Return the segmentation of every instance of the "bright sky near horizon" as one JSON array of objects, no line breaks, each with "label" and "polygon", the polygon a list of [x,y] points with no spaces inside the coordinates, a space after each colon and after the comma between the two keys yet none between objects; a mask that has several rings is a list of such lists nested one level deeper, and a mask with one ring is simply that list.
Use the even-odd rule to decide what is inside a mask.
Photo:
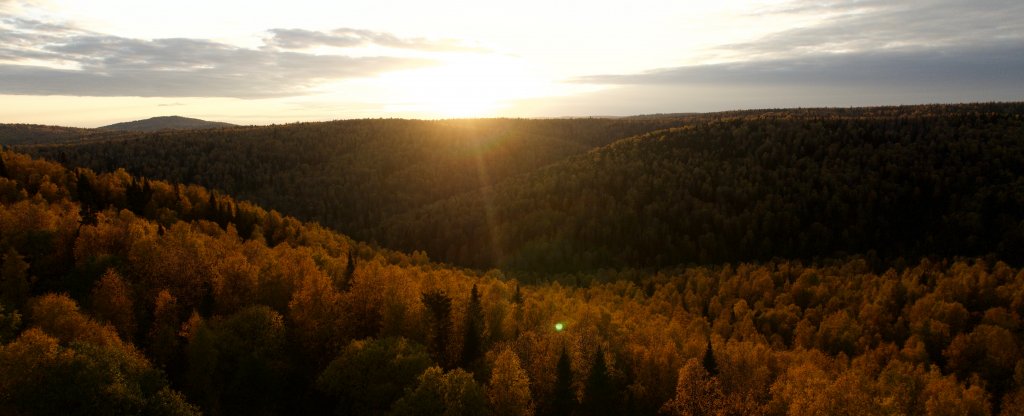
[{"label": "bright sky near horizon", "polygon": [[242,124],[260,124],[370,117],[448,118],[485,116],[546,117],[714,111],[745,108],[878,105],[947,102],[1024,100],[1024,6],[1019,0],[831,1],[560,1],[522,0],[504,3],[456,0],[414,1],[389,0],[254,2],[250,1],[0,0],[0,122],[49,124],[89,127],[161,115],[177,115]]}]

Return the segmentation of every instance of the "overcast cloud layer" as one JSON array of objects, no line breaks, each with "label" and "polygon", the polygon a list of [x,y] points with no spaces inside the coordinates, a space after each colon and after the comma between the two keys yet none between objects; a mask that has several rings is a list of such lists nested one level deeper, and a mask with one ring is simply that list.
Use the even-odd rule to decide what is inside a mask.
[{"label": "overcast cloud layer", "polygon": [[293,50],[317,46],[355,46],[373,44],[397,48],[438,50],[458,46],[450,43],[433,44],[423,39],[406,40],[383,33],[345,29],[326,34],[306,31],[272,30],[273,35],[263,49],[248,49],[207,40],[178,38],[146,40],[126,38],[80,30],[73,27],[6,16],[0,19],[0,62],[0,89],[0,93],[28,95],[125,96],[158,97],[219,97],[256,98],[301,95],[312,91],[317,83],[328,80],[372,76],[383,72],[433,65],[428,59],[386,56],[360,57],[306,53]]},{"label": "overcast cloud layer", "polygon": [[[684,86],[707,93],[706,87],[720,87],[723,95],[739,95],[745,90],[760,90],[789,91],[788,96],[806,96],[829,91],[828,95],[818,95],[816,102],[849,102],[836,95],[848,94],[863,102],[865,92],[874,91],[881,102],[892,102],[894,92],[911,97],[929,97],[951,101],[966,93],[963,99],[979,96],[969,92],[999,91],[998,98],[1024,99],[1024,8],[1024,1],[949,1],[903,2],[879,1],[842,1],[791,5],[758,11],[767,14],[828,16],[820,24],[779,32],[753,42],[725,45],[708,52],[710,56],[724,62],[656,69],[636,74],[607,74],[583,76],[572,80],[579,83],[620,85],[624,88],[659,86],[675,90],[678,101],[692,102],[703,97],[686,97]],[[651,99],[668,100],[665,96],[655,95]]]}]

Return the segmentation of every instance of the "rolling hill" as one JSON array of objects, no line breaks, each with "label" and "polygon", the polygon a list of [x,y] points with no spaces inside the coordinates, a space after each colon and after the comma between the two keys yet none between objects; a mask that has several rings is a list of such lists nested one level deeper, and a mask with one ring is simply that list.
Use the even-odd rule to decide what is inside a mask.
[{"label": "rolling hill", "polygon": [[50,144],[74,141],[103,134],[103,132],[92,129],[88,129],[30,124],[0,124],[0,144],[9,145]]},{"label": "rolling hill", "polygon": [[625,139],[526,175],[406,213],[389,221],[386,240],[395,247],[424,249],[436,258],[460,264],[518,270],[561,272],[628,267],[664,267],[679,264],[710,264],[735,261],[763,261],[776,257],[804,259],[839,257],[852,253],[869,254],[888,264],[897,257],[976,255],[997,254],[1000,259],[1017,263],[1024,261],[1024,128],[1024,105],[881,108],[856,114],[790,111],[730,117]]},{"label": "rolling hill", "polygon": [[117,123],[101,127],[98,129],[107,130],[145,132],[152,132],[166,130],[178,130],[209,129],[231,127],[236,125],[228,123],[208,121],[199,119],[176,116],[162,116],[160,117],[153,117],[148,119]]},{"label": "rolling hill", "polygon": [[530,271],[569,272],[610,267],[650,267],[788,258],[814,259],[862,253],[887,262],[901,257],[997,254],[1014,263],[1022,261],[1024,204],[1022,104],[967,104],[896,107],[743,111],[664,118],[644,117],[621,119],[419,121],[402,120],[360,120],[204,131],[155,133],[131,140],[26,148],[36,154],[67,160],[74,165],[109,171],[120,167],[148,176],[205,185],[352,234],[355,238],[405,250],[426,250],[432,258],[473,267]]},{"label": "rolling hill", "polygon": [[25,151],[101,171],[112,171],[122,167],[135,174],[178,182],[201,184],[306,220],[316,221],[365,241],[380,240],[376,230],[391,217],[410,210],[522,174],[630,136],[684,124],[684,118],[653,118],[642,120],[598,119],[564,119],[534,120],[512,119],[423,121],[415,120],[355,120],[259,127],[240,127],[223,129],[134,133],[126,139],[61,146],[24,147]]}]

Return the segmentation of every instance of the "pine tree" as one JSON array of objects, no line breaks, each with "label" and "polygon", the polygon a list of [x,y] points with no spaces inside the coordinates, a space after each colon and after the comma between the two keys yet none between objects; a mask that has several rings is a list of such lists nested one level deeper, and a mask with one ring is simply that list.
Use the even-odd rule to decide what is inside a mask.
[{"label": "pine tree", "polygon": [[5,177],[5,178],[9,177],[9,174],[5,163],[2,156],[0,156],[0,177]]},{"label": "pine tree", "polygon": [[78,199],[80,203],[80,214],[82,217],[82,224],[91,225],[96,223],[96,216],[95,212],[100,209],[99,199],[94,189],[87,176],[80,170],[76,172],[76,184]]},{"label": "pine tree", "polygon": [[471,368],[472,364],[482,355],[483,347],[483,329],[484,317],[477,286],[474,284],[471,291],[465,318],[464,332],[464,340],[461,361],[462,368]]},{"label": "pine tree", "polygon": [[706,351],[705,352],[702,363],[704,368],[710,376],[714,376],[718,374],[717,362],[714,355],[710,338],[707,341]]},{"label": "pine tree", "polygon": [[520,285],[516,284],[515,290],[513,295],[511,301],[514,304],[522,304],[523,300],[520,290]]},{"label": "pine tree", "polygon": [[448,366],[449,362],[447,352],[451,327],[451,298],[446,295],[443,291],[437,290],[423,293],[421,298],[428,312],[428,319],[429,339],[428,346],[435,359],[441,366]]},{"label": "pine tree", "polygon": [[556,376],[555,385],[551,402],[551,408],[548,414],[556,416],[566,416],[571,415],[577,406],[577,402],[572,387],[572,373],[570,361],[568,353],[564,347],[563,348],[556,367]]},{"label": "pine tree", "polygon": [[347,261],[345,269],[344,274],[341,281],[339,290],[343,291],[347,291],[351,286],[352,280],[353,280],[356,267],[356,257],[354,254],[354,250],[350,249],[347,254]]},{"label": "pine tree", "polygon": [[127,185],[125,191],[127,203],[130,210],[138,215],[144,215],[146,208],[152,197],[152,190],[148,181],[144,179],[138,180],[132,178],[131,182]]},{"label": "pine tree", "polygon": [[614,400],[616,393],[609,377],[607,365],[602,349],[599,347],[589,376],[587,382],[582,405],[583,413],[587,415],[608,415],[617,414]]}]

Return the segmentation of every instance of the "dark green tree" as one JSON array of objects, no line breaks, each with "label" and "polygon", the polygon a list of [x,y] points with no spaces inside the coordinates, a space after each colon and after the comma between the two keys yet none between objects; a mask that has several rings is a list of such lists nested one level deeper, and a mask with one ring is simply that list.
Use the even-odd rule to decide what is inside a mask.
[{"label": "dark green tree", "polygon": [[351,286],[352,281],[354,277],[356,266],[356,258],[354,250],[350,249],[347,254],[347,260],[345,269],[344,274],[341,281],[339,290],[343,291],[347,291]]},{"label": "dark green tree", "polygon": [[703,366],[710,376],[714,376],[718,374],[717,364],[712,347],[712,344],[710,338],[707,341],[706,349],[702,361]]},{"label": "dark green tree", "polygon": [[578,404],[572,386],[572,373],[570,359],[568,353],[564,347],[563,347],[556,366],[556,379],[551,401],[547,414],[554,416],[565,416],[572,415]]},{"label": "dark green tree", "polygon": [[30,281],[28,273],[29,265],[15,249],[11,247],[4,256],[2,266],[0,266],[0,303],[7,305],[12,309],[20,309],[28,298],[30,294]]},{"label": "dark green tree", "polygon": [[14,338],[18,331],[21,325],[21,315],[16,311],[5,312],[5,308],[3,304],[0,304],[0,344],[6,343]]},{"label": "dark green tree", "polygon": [[462,354],[460,363],[463,368],[471,369],[476,361],[482,356],[483,350],[483,338],[484,314],[477,287],[474,283],[467,306],[464,325],[464,340]]},{"label": "dark green tree", "polygon": [[131,181],[126,187],[125,194],[128,206],[130,210],[138,215],[145,215],[145,211],[152,198],[153,192],[148,180],[142,179],[137,179],[133,177]]},{"label": "dark green tree", "polygon": [[589,374],[585,388],[583,400],[581,407],[583,414],[592,416],[617,414],[616,399],[617,394],[608,373],[607,365],[602,348],[599,347],[596,353],[593,365]]},{"label": "dark green tree", "polygon": [[75,172],[77,197],[80,203],[80,214],[82,217],[82,223],[88,225],[95,224],[96,220],[96,212],[101,209],[100,198],[95,189],[92,185],[88,177],[83,170],[80,169]]},{"label": "dark green tree", "polygon": [[107,415],[130,414],[175,415],[199,415],[198,410],[186,402],[182,395],[170,389],[162,372],[153,368],[143,356],[129,346],[115,342],[103,345],[87,341],[74,341],[66,345],[38,328],[30,328],[11,343],[0,347],[0,413],[16,415]]},{"label": "dark green tree", "polygon": [[446,295],[443,291],[438,290],[434,290],[423,293],[421,299],[427,310],[427,326],[429,333],[428,347],[437,362],[443,366],[449,366],[448,354],[447,354],[451,329],[451,298]]},{"label": "dark green tree", "polygon": [[395,416],[419,416],[450,415],[481,416],[489,414],[484,390],[473,378],[471,374],[461,369],[455,369],[445,373],[440,367],[430,367],[420,376],[419,383],[416,388],[408,390],[406,394],[394,404],[391,414]]},{"label": "dark green tree", "polygon": [[339,415],[356,414],[383,414],[398,399],[402,396],[404,390],[414,386],[419,375],[432,365],[432,361],[424,346],[403,338],[386,338],[378,340],[371,338],[352,342],[332,361],[316,381],[316,389],[336,399],[335,413]]}]

